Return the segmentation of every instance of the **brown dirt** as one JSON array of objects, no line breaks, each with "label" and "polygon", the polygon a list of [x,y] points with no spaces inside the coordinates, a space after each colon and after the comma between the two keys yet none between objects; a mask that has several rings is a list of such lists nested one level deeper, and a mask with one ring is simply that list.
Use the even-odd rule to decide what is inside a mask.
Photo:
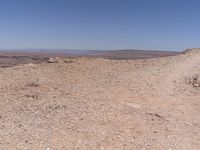
[{"label": "brown dirt", "polygon": [[62,58],[79,58],[83,57],[92,58],[102,58],[118,60],[127,60],[144,59],[161,57],[177,55],[181,53],[177,52],[157,51],[133,50],[111,50],[103,51],[105,50],[100,51],[94,50],[90,50],[86,51],[82,50],[36,50],[31,50],[5,51],[1,50],[0,53],[0,67],[9,67],[22,64],[35,63],[42,63],[46,62],[51,58],[57,57]]},{"label": "brown dirt", "polygon": [[200,149],[200,119],[199,115],[200,109],[200,90],[198,86],[193,86],[199,81],[200,69],[200,49],[193,49],[183,54],[176,56],[153,59],[141,60],[109,60],[101,58],[79,58],[68,61],[64,61],[57,63],[27,64],[8,68],[0,68],[0,149],[34,149],[57,150],[76,149],[87,150],[91,149],[108,150],[112,150],[153,149],[170,150],[179,149],[183,150],[194,149]]}]

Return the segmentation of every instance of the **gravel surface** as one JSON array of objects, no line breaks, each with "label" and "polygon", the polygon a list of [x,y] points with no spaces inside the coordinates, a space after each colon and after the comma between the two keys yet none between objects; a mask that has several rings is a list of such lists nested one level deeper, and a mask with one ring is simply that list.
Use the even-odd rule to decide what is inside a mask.
[{"label": "gravel surface", "polygon": [[161,58],[144,60],[108,60],[99,58],[95,59],[91,58],[79,58],[68,61],[66,60],[55,63],[29,64],[6,68],[0,68],[0,149],[5,150],[34,150],[88,150],[92,149],[103,150],[128,150],[139,149],[176,150],[200,149],[200,89],[199,85],[200,65],[200,49],[192,49],[181,55]]}]

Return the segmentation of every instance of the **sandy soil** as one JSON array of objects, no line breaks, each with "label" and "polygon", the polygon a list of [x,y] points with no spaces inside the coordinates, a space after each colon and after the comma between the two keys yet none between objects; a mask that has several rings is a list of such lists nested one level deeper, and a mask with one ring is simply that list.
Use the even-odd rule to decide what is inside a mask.
[{"label": "sandy soil", "polygon": [[179,149],[177,150],[200,149],[200,75],[200,49],[192,49],[181,55],[162,58],[143,60],[116,60],[79,58],[72,61],[68,61],[56,63],[28,64],[6,68],[0,68],[0,149],[7,150],[17,149],[33,150],[74,150],[88,150],[92,149],[103,150],[123,150],[143,149],[147,150],[151,149],[170,150]]}]

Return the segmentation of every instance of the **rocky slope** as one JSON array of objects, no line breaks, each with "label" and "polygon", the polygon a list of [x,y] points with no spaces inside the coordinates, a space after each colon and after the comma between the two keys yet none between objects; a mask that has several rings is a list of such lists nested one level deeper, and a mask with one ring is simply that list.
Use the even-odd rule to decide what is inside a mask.
[{"label": "rocky slope", "polygon": [[6,68],[0,68],[0,149],[39,149],[54,150],[77,149],[86,150],[90,149],[111,150],[124,149],[128,150],[137,149],[200,149],[200,119],[199,115],[200,109],[200,85],[199,81],[200,69],[200,49],[192,49],[180,55],[155,59],[141,60],[115,60],[79,58],[72,61],[64,61],[57,63],[29,64]]}]

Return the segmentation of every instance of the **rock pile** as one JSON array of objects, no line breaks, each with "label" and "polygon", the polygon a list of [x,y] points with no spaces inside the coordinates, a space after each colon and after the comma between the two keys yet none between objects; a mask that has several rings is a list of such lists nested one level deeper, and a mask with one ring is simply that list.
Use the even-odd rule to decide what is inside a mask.
[{"label": "rock pile", "polygon": [[193,85],[193,87],[198,88],[200,87],[200,76],[197,74],[195,75],[191,78],[189,80],[189,84]]},{"label": "rock pile", "polygon": [[187,50],[183,51],[183,54],[187,54],[192,53],[190,54],[200,53],[200,48],[195,48],[191,49],[185,49]]}]

